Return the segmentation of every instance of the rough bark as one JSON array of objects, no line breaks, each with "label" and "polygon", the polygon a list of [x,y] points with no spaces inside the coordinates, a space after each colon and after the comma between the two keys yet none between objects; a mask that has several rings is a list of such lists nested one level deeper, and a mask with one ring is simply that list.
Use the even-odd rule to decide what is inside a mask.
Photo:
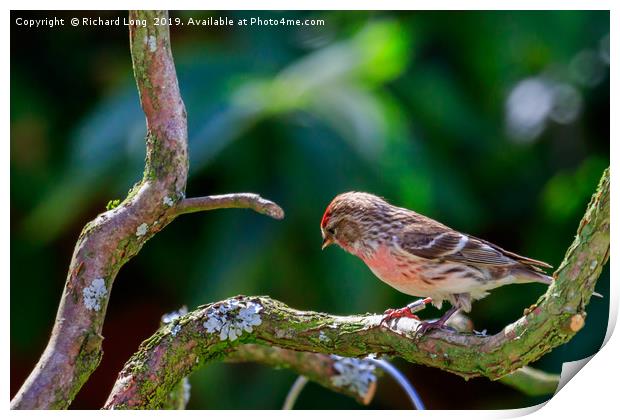
[{"label": "rough bark", "polygon": [[[173,337],[170,327],[164,327],[144,342],[122,370],[105,407],[110,408],[156,408],[162,405],[162,397],[185,376],[206,363],[224,359],[243,344],[254,343],[297,351],[330,354],[359,358],[371,354],[397,356],[410,362],[438,368],[468,378],[484,376],[494,380],[504,377],[536,360],[556,347],[567,342],[584,326],[586,315],[585,308],[593,293],[595,284],[609,256],[609,168],[604,173],[597,189],[578,228],[576,236],[546,293],[520,318],[493,336],[483,336],[444,331],[434,331],[420,338],[414,337],[418,322],[410,319],[401,319],[388,325],[381,325],[381,315],[336,316],[323,313],[296,310],[268,297],[238,297],[204,306],[178,319],[178,329]],[[256,312],[256,317],[247,316],[248,307]]]},{"label": "rough bark", "polygon": [[[186,112],[179,90],[170,44],[168,25],[153,25],[154,18],[165,19],[169,15],[164,11],[132,11],[129,16],[134,20],[146,19],[148,26],[130,26],[130,44],[134,73],[147,126],[145,168],[142,180],[133,187],[124,201],[117,207],[99,215],[84,227],[76,243],[53,329],[47,347],[33,370],[11,402],[12,409],[44,409],[68,407],[78,391],[97,367],[102,357],[102,328],[113,283],[121,267],[139,252],[145,242],[179,215],[190,211],[209,210],[217,208],[240,207],[250,208],[277,218],[283,217],[283,212],[278,206],[254,194],[228,195],[224,201],[221,196],[184,199],[188,168],[187,133]],[[206,208],[194,208],[195,202],[211,204]]]}]

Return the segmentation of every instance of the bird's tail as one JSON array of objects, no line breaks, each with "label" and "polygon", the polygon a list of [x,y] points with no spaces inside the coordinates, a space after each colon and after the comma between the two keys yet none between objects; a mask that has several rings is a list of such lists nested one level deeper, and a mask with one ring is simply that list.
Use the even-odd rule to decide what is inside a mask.
[{"label": "bird's tail", "polygon": [[[554,278],[542,272],[530,270],[531,269],[524,269],[518,268],[514,274],[519,279],[518,283],[523,283],[536,282],[545,284],[550,285],[554,280]],[[601,294],[593,291],[592,295],[599,298],[604,298]]]}]

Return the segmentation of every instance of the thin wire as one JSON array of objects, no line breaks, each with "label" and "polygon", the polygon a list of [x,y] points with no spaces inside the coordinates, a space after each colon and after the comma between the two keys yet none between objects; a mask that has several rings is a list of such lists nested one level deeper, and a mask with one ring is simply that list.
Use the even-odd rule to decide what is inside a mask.
[{"label": "thin wire", "polygon": [[425,410],[425,407],[418,393],[405,376],[397,369],[390,363],[384,360],[380,359],[368,358],[364,359],[374,364],[382,369],[396,380],[406,393],[410,399],[414,407],[418,410]]},{"label": "thin wire", "polygon": [[284,410],[292,410],[295,403],[306,384],[307,384],[308,380],[305,376],[300,375],[296,380],[289,391],[285,400],[284,404],[282,408]]}]

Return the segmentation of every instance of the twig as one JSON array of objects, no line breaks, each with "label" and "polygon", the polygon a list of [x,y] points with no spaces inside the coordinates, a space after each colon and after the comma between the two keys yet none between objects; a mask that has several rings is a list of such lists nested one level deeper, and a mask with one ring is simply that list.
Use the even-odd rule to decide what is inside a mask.
[{"label": "twig", "polygon": [[308,380],[305,376],[301,375],[297,377],[297,378],[288,393],[282,408],[284,410],[292,410],[301,392],[305,386],[308,382]]},{"label": "twig", "polygon": [[184,199],[177,203],[171,211],[175,215],[225,208],[247,208],[276,219],[282,219],[284,216],[284,211],[274,202],[267,200],[256,194],[250,193],[237,193],[235,194],[230,194],[191,198]]}]

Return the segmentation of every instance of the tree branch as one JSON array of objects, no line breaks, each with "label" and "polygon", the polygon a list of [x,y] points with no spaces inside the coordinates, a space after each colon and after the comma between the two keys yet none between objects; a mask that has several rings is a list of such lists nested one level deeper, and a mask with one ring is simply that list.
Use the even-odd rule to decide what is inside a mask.
[{"label": "tree branch", "polygon": [[559,385],[560,376],[556,374],[552,374],[532,368],[528,366],[525,366],[499,379],[499,381],[529,396],[537,396],[550,395],[555,393]]},{"label": "tree branch", "polygon": [[[529,396],[541,396],[554,394],[559,384],[560,376],[556,374],[551,374],[528,366],[524,366],[507,375],[502,377],[497,380]],[[474,325],[470,318],[461,312],[458,312],[447,321],[447,325],[459,332],[474,333]]]},{"label": "tree branch", "polygon": [[233,363],[248,362],[260,363],[278,369],[284,368],[289,369],[330,390],[352,397],[365,406],[371,402],[376,392],[377,374],[374,368],[370,363],[356,359],[348,361],[350,370],[343,372],[340,366],[342,363],[339,358],[326,354],[295,351],[273,346],[267,346],[255,344],[245,344],[238,347],[227,355],[224,361]]},{"label": "tree branch", "polygon": [[348,357],[363,357],[370,354],[399,356],[410,362],[439,368],[467,378],[485,376],[491,379],[499,379],[536,360],[556,347],[570,340],[585,325],[585,309],[601,271],[608,259],[609,243],[609,172],[607,168],[580,224],[575,238],[546,293],[519,319],[491,337],[443,331],[434,331],[418,339],[413,338],[419,322],[411,319],[401,319],[386,326],[380,324],[382,315],[340,316],[296,310],[268,297],[239,297],[208,305],[179,318],[177,335],[172,336],[170,326],[164,327],[144,342],[122,370],[105,407],[110,408],[158,408],[162,403],[161,395],[165,395],[182,378],[203,364],[223,359],[242,344],[255,343],[298,351],[332,354]]},{"label": "tree branch", "polygon": [[[182,202],[182,209],[187,205],[184,196],[188,170],[187,131],[186,111],[179,90],[170,44],[168,25],[154,25],[154,18],[165,21],[169,15],[164,11],[130,11],[132,22],[147,20],[147,26],[129,26],[131,53],[134,73],[147,126],[145,171],[142,180],[133,187],[124,201],[117,207],[99,215],[82,230],[75,247],[50,340],[38,363],[11,402],[11,409],[35,409],[66,408],[101,361],[102,328],[113,283],[120,268],[139,252],[144,243],[182,212],[177,211],[175,203]],[[262,199],[264,213],[274,216],[282,216],[274,204]],[[252,206],[250,195],[245,194],[240,205]]]},{"label": "tree branch", "polygon": [[146,19],[152,24],[145,26],[130,26],[131,49],[134,71],[147,124],[147,155],[144,176],[141,182],[136,184],[123,203],[116,208],[100,215],[85,226],[76,245],[51,338],[45,351],[35,368],[13,400],[10,407],[22,409],[67,407],[83,384],[98,365],[101,358],[102,327],[112,284],[121,266],[139,252],[145,241],[169,222],[163,202],[165,197],[179,197],[184,193],[188,167],[187,152],[187,129],[185,109],[180,94],[169,43],[168,27],[152,25],[153,17],[167,18],[166,12],[138,12],[130,12],[130,17]]},{"label": "tree branch", "polygon": [[265,199],[256,194],[250,193],[236,193],[234,194],[218,195],[183,199],[173,208],[173,214],[177,215],[202,211],[226,208],[247,208],[276,219],[282,219],[284,216],[284,211],[275,203]]},{"label": "tree branch", "polygon": [[[247,344],[238,347],[226,355],[225,361],[229,363],[259,363],[278,369],[289,369],[320,385],[333,391],[352,397],[362,404],[368,405],[375,395],[377,378],[374,367],[369,363],[363,361],[353,360],[344,362],[337,357],[318,353],[302,352],[254,344]],[[173,389],[163,403],[161,408],[174,409],[183,409],[187,403],[189,383],[185,376]],[[178,322],[179,318],[187,314],[187,308],[184,306],[178,310],[163,315],[161,326],[171,324],[171,334],[176,335],[181,328]],[[350,368],[347,372],[342,372],[343,362]],[[348,380],[343,382],[343,374],[348,375]]]},{"label": "tree branch", "polygon": [[[357,369],[349,372],[350,380],[342,384],[342,370],[338,364],[339,358],[327,354],[295,351],[276,347],[272,347],[255,344],[245,344],[228,354],[224,360],[228,363],[259,363],[278,369],[289,369],[329,390],[343,394],[353,398],[359,403],[365,405],[369,404],[374,397],[378,383],[378,378],[381,374],[382,370],[370,371]],[[508,375],[502,377],[499,381],[530,396],[549,395],[556,391],[559,381],[559,375],[551,374],[529,367],[523,367]],[[186,376],[179,384],[175,386],[170,394],[172,402],[164,403],[163,408],[183,408],[187,401],[186,390],[188,386]],[[448,321],[448,325],[461,332],[472,332],[471,320],[459,312]],[[361,366],[366,369],[372,369],[369,364],[359,361],[352,360],[348,362],[352,366]],[[186,308],[172,314],[174,320],[187,313]],[[358,387],[352,386],[351,383],[358,383]]]}]

